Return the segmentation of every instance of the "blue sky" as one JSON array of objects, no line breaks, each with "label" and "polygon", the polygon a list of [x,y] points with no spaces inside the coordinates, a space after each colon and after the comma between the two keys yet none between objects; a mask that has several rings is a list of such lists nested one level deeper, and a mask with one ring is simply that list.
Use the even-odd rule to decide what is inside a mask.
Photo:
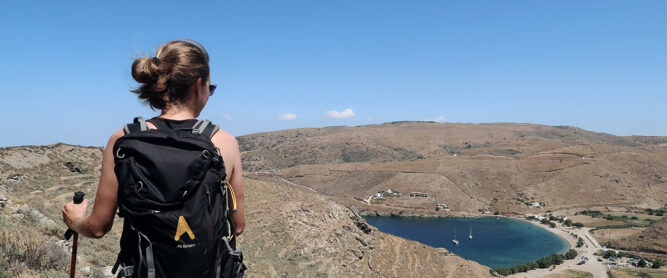
[{"label": "blue sky", "polygon": [[121,1],[65,3],[50,1],[3,1],[0,5],[0,29],[3,40],[0,44],[0,115],[4,120],[0,146],[64,143],[103,146],[111,133],[138,114],[148,118],[157,115],[128,91],[136,87],[129,71],[134,58],[153,53],[158,45],[173,39],[192,38],[204,44],[211,57],[211,80],[220,86],[201,115],[235,135],[291,128],[370,124],[403,120],[435,120],[457,123],[514,122],[572,126],[619,135],[667,135],[667,1],[637,1],[225,1],[186,3],[181,1]]}]

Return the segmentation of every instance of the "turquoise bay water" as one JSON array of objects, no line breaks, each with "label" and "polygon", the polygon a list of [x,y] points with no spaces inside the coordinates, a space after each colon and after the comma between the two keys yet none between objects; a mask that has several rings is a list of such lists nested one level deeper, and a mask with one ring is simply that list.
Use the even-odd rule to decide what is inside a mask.
[{"label": "turquoise bay water", "polygon": [[[514,265],[536,260],[554,253],[565,253],[568,249],[568,243],[563,239],[541,227],[519,220],[501,217],[449,218],[402,217],[365,216],[366,221],[371,225],[377,227],[380,231],[420,242],[433,247],[443,247],[466,259],[473,260],[493,268],[500,267],[510,267]],[[473,240],[467,238],[472,227]],[[452,241],[455,237],[461,244],[455,245]]]}]

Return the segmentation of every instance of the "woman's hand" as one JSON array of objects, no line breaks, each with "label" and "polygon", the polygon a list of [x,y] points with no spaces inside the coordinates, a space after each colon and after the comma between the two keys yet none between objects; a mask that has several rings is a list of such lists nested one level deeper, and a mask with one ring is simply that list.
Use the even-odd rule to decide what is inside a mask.
[{"label": "woman's hand", "polygon": [[75,204],[71,201],[63,206],[62,213],[63,217],[63,221],[68,227],[74,231],[77,231],[75,224],[86,216],[86,214],[88,207],[88,199],[84,199],[81,204]]}]

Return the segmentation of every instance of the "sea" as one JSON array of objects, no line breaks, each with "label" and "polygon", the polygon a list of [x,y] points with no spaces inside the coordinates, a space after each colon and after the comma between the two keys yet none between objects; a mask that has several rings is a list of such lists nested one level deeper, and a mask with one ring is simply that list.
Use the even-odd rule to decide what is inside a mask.
[{"label": "sea", "polygon": [[[569,248],[568,242],[562,238],[548,231],[544,228],[521,220],[503,217],[477,217],[459,218],[449,217],[445,218],[425,217],[371,216],[365,216],[364,219],[371,225],[377,227],[380,231],[408,239],[417,241],[433,247],[442,247],[466,259],[473,260],[492,268],[507,267],[536,260],[554,253],[564,254]],[[453,243],[454,238],[459,241],[458,245]],[[472,233],[472,239],[468,238]]]}]

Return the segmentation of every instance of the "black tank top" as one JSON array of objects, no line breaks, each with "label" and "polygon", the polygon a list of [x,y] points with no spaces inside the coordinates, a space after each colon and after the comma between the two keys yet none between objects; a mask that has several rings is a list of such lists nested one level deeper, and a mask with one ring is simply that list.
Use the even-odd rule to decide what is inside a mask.
[{"label": "black tank top", "polygon": [[154,117],[154,118],[147,120],[155,125],[159,129],[172,129],[176,130],[181,129],[191,129],[198,120],[196,119],[177,120],[161,118],[159,117]]}]

